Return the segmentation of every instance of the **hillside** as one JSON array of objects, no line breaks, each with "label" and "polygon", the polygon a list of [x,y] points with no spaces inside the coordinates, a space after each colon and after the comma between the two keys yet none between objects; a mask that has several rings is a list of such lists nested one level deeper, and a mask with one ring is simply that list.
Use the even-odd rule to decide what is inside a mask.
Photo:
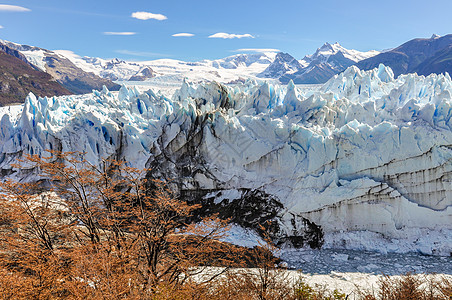
[{"label": "hillside", "polygon": [[0,49],[8,49],[9,53],[19,59],[25,62],[37,70],[50,74],[52,78],[64,86],[67,90],[73,94],[80,94],[91,93],[93,89],[100,90],[104,85],[111,90],[119,90],[120,86],[114,83],[109,79],[100,77],[91,72],[87,72],[82,69],[65,57],[55,52],[45,49],[37,47],[13,43],[8,41],[0,40]]},{"label": "hillside", "polygon": [[419,75],[428,75],[432,73],[440,74],[447,72],[452,75],[452,45],[449,46],[440,51],[437,52],[434,56],[429,58],[424,61],[416,68]]},{"label": "hillside", "polygon": [[23,103],[27,95],[31,92],[38,96],[58,96],[71,94],[70,91],[62,86],[52,78],[52,76],[44,72],[36,70],[27,63],[22,60],[3,51],[0,51],[0,104],[2,106],[14,103]]},{"label": "hillside", "polygon": [[[392,68],[393,72],[396,77],[402,74],[412,73],[416,72],[424,75],[428,75],[432,73],[442,73],[448,69],[444,66],[440,66],[443,60],[437,57],[443,55],[442,50],[449,48],[452,44],[452,33],[441,37],[434,35],[430,39],[420,38],[411,40],[391,50],[361,61],[356,64],[357,67],[363,70],[369,70],[377,67],[381,63]],[[431,68],[428,66],[432,63],[435,63],[435,67]]]}]

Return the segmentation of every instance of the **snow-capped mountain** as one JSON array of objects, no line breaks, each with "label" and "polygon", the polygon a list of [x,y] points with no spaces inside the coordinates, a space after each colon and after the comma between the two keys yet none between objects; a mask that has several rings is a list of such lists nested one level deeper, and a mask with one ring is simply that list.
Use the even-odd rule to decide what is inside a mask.
[{"label": "snow-capped mountain", "polygon": [[295,58],[286,53],[281,59],[277,59],[263,72],[258,77],[279,79],[280,82],[287,83],[292,79],[295,83],[308,84],[324,83],[333,76],[343,71],[350,66],[355,64],[360,61],[379,54],[378,51],[361,52],[356,50],[349,50],[336,43],[333,44],[325,43],[322,47],[318,48],[314,54],[306,56],[296,64]]},{"label": "snow-capped mountain", "polygon": [[288,53],[281,52],[276,55],[275,59],[263,72],[259,74],[260,77],[269,78],[280,78],[285,75],[293,74],[297,72],[304,67],[301,63],[305,63],[304,61],[300,62]]},{"label": "snow-capped mountain", "polygon": [[197,62],[187,62],[170,59],[161,59],[152,61],[130,62],[116,59],[108,60],[97,58],[81,57],[69,51],[56,51],[87,72],[92,72],[102,77],[120,81],[127,81],[133,79],[145,68],[151,69],[157,80],[182,82],[184,78],[194,82],[205,81],[215,81],[224,83],[236,82],[240,79],[257,79],[262,78],[279,80],[283,83],[287,83],[292,79],[296,83],[316,83],[325,82],[334,75],[344,70],[348,67],[363,59],[368,58],[379,53],[378,51],[361,52],[344,48],[337,43],[333,44],[326,43],[313,54],[305,56],[301,61],[286,53],[266,52],[246,54],[239,54],[216,60],[204,60]]},{"label": "snow-capped mountain", "polygon": [[108,60],[107,59],[88,57],[82,57],[78,55],[71,51],[65,50],[55,50],[54,52],[61,56],[65,57],[80,68],[86,72],[90,72],[95,74],[100,77],[107,78],[114,81],[127,81],[131,77],[137,75],[144,67],[141,63],[130,62],[122,60],[116,58]]},{"label": "snow-capped mountain", "polygon": [[147,78],[159,77],[160,82],[162,80],[182,82],[185,77],[191,81],[216,81],[225,83],[242,78],[255,78],[255,75],[263,71],[274,59],[277,53],[268,52],[245,54],[239,54],[221,59],[213,60],[204,60],[197,62],[187,62],[171,59],[160,59],[151,61],[131,62],[117,59],[107,60],[99,58],[81,57],[70,51],[61,50],[57,50],[56,53],[65,57],[87,72],[91,72],[102,77],[117,81],[133,81],[139,77],[143,70],[147,70],[154,75]]},{"label": "snow-capped mountain", "polygon": [[[429,39],[415,39],[393,49],[386,50],[382,52],[374,51],[363,52],[347,49],[336,43],[332,44],[326,43],[312,54],[299,60],[287,53],[265,52],[233,55],[222,59],[193,62],[188,62],[171,59],[161,59],[150,61],[131,62],[118,59],[107,59],[79,56],[71,51],[63,50],[50,51],[45,49],[3,41],[1,42],[17,50],[26,57],[29,63],[41,70],[48,72],[67,88],[73,92],[89,91],[94,87],[101,88],[98,77],[115,81],[144,81],[161,82],[177,84],[181,83],[185,78],[192,82],[218,81],[222,83],[243,82],[247,79],[277,80],[282,83],[286,84],[291,80],[300,84],[314,84],[323,83],[352,65],[356,65],[360,68],[365,70],[378,67],[379,63],[385,63],[393,68],[396,76],[410,72],[416,72],[427,75],[433,72],[440,73],[451,71],[448,48],[452,45],[450,35],[442,37],[436,35]],[[82,89],[73,85],[81,78],[85,78],[87,87]]]},{"label": "snow-capped mountain", "polygon": [[[233,55],[222,59],[193,62],[188,62],[171,59],[161,59],[150,61],[133,62],[117,59],[106,59],[90,57],[82,57],[69,50],[51,50],[4,41],[0,42],[9,45],[23,54],[27,59],[29,63],[41,70],[49,73],[69,89],[78,94],[82,91],[72,84],[82,77],[86,80],[96,82],[96,77],[114,81],[148,81],[181,83],[185,78],[192,82],[215,81],[223,83],[236,82],[243,82],[247,79],[263,79],[278,80],[283,83],[287,83],[292,79],[296,83],[315,83],[324,82],[347,67],[363,59],[379,53],[377,51],[361,52],[354,50],[347,50],[337,43],[333,44],[326,43],[313,54],[305,56],[302,60],[298,60],[286,53],[262,52]],[[93,84],[89,85],[83,92],[90,92]]]},{"label": "snow-capped mountain", "polygon": [[373,50],[366,52],[362,52],[355,50],[351,49],[347,49],[343,47],[337,42],[333,44],[326,43],[321,47],[317,49],[315,53],[311,55],[306,55],[302,60],[306,66],[315,61],[326,63],[330,57],[335,55],[338,53],[342,53],[344,57],[350,60],[355,62],[355,63],[360,61],[374,56],[380,53],[379,51]]},{"label": "snow-capped mountain", "polygon": [[198,85],[185,82],[170,98],[151,90],[141,94],[137,89],[122,87],[118,94],[105,89],[88,95],[40,98],[30,95],[18,113],[3,109],[0,125],[0,173],[21,178],[37,175],[25,168],[18,169],[12,165],[25,154],[49,155],[43,150],[50,149],[85,152],[87,161],[99,165],[102,158],[113,157],[123,158],[132,166],[150,168],[149,178],[171,178],[181,198],[203,204],[203,209],[209,213],[216,212],[243,227],[258,228],[260,224],[268,224],[269,233],[282,245],[380,250],[400,252],[414,251],[429,254],[451,255],[452,248],[452,79],[447,75],[418,76],[414,74],[402,75],[395,79],[391,69],[381,65],[375,69],[364,72],[353,66],[318,88],[299,89],[291,82],[286,86],[252,82],[230,86],[212,82]]}]

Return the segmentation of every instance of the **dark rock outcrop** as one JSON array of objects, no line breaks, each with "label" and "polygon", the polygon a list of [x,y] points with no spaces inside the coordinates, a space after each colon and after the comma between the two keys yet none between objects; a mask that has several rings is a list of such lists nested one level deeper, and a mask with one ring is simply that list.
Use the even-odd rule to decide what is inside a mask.
[{"label": "dark rock outcrop", "polygon": [[149,67],[145,67],[142,69],[135,75],[130,78],[129,81],[144,81],[152,78],[156,76],[155,72]]}]

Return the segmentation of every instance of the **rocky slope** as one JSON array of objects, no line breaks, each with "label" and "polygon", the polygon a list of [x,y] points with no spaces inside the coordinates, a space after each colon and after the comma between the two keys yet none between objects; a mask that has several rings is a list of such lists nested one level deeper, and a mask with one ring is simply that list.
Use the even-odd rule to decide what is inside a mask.
[{"label": "rocky slope", "polygon": [[25,58],[16,51],[4,45],[0,46],[0,105],[5,105],[15,103],[22,103],[27,95],[31,92],[40,97],[49,96],[58,96],[71,94],[70,92],[58,83],[48,74],[37,70],[30,65]]},{"label": "rocky slope", "polygon": [[94,88],[98,90],[105,86],[113,90],[118,90],[120,86],[108,80],[97,76],[92,73],[88,73],[77,67],[67,59],[53,53],[47,53],[47,54],[44,60],[46,65],[46,72],[52,76],[56,81],[60,83],[74,94],[80,94],[91,93]]},{"label": "rocky slope", "polygon": [[22,45],[6,41],[0,40],[0,47],[6,47],[12,50],[16,54],[15,56],[22,60],[26,59],[26,62],[38,70],[50,74],[52,78],[63,86],[73,94],[80,94],[89,93],[94,89],[101,89],[104,85],[113,90],[118,90],[119,86],[111,81],[100,77],[92,73],[86,72],[77,66],[68,59],[52,51],[36,47],[26,45]]}]

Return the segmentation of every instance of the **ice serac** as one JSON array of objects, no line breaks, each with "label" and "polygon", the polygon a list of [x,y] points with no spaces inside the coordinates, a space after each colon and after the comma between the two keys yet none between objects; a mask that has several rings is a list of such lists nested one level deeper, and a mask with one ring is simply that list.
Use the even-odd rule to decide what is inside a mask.
[{"label": "ice serac", "polygon": [[401,252],[416,251],[428,254],[451,255],[452,246],[452,82],[449,75],[418,76],[414,74],[402,75],[395,79],[391,68],[382,65],[366,72],[353,66],[331,79],[319,89],[298,89],[291,81],[287,87],[252,81],[227,87],[214,82],[198,85],[185,81],[171,99],[151,90],[144,93],[123,86],[117,94],[106,90],[88,95],[45,98],[28,97],[20,115],[4,115],[0,120],[1,131],[0,166],[4,176],[31,176],[23,170],[15,169],[10,165],[25,153],[45,155],[44,149],[85,152],[92,163],[99,163],[101,158],[112,157],[124,159],[132,166],[152,168],[148,176],[156,178],[170,178],[181,198],[204,204],[199,213],[216,213],[242,226],[257,229],[262,223],[280,245],[360,249]]}]

